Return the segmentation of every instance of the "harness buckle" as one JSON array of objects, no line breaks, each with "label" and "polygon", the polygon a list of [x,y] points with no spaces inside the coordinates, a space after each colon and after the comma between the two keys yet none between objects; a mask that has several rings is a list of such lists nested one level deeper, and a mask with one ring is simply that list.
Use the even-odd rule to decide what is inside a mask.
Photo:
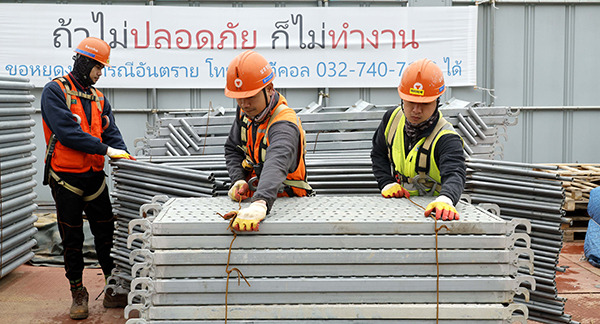
[{"label": "harness buckle", "polygon": [[419,173],[414,177],[408,179],[408,182],[412,184],[418,191],[420,196],[433,196],[436,190],[440,184],[437,181],[427,174],[423,173]]}]

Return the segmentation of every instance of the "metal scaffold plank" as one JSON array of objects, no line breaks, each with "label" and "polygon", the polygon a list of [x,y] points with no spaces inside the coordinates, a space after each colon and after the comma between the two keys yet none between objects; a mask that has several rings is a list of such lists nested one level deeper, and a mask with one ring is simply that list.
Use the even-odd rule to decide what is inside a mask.
[{"label": "metal scaffold plank", "polygon": [[[325,277],[253,278],[246,276],[251,286],[230,284],[228,293],[274,293],[278,292],[295,293],[310,292],[333,293],[353,293],[360,294],[364,292],[387,292],[391,293],[424,292],[436,292],[436,277],[387,277],[379,278],[357,277]],[[506,276],[500,277],[439,277],[439,292],[515,291],[519,284],[519,280]],[[210,293],[225,294],[226,278],[191,279],[162,279],[152,280],[153,293]],[[139,283],[146,282],[144,277],[132,280],[132,288]],[[360,295],[348,298],[361,299]],[[270,303],[276,300],[270,299]]]},{"label": "metal scaffold plank", "polygon": [[[270,248],[276,246],[280,248],[355,248],[388,248],[392,246],[401,247],[407,249],[430,249],[436,247],[435,235],[338,235],[334,236],[328,235],[247,235],[242,238],[244,247],[263,248]],[[450,247],[456,249],[502,249],[513,246],[516,240],[521,239],[529,246],[529,236],[513,234],[509,236],[503,235],[438,235],[438,247]],[[150,246],[154,249],[202,249],[221,248],[228,245],[231,240],[231,235],[208,235],[200,236],[153,236],[150,240]]]},{"label": "metal scaffold plank", "polygon": [[[307,292],[279,293],[275,292],[267,294],[259,293],[228,293],[228,303],[241,305],[252,304],[293,304],[316,303],[322,304],[330,303],[436,303],[437,298],[435,292],[411,292],[407,293],[395,292],[380,292],[376,293],[366,292],[361,292],[359,296],[353,296],[346,293],[313,293]],[[163,294],[157,293],[151,297],[153,306],[182,305],[218,305],[223,303],[224,293],[173,293]],[[509,303],[513,301],[514,291],[489,291],[471,292],[439,292],[440,303],[463,303],[475,300],[481,303]]]},{"label": "metal scaffold plank", "polygon": [[[249,249],[239,250],[234,248],[231,252],[230,264],[356,264],[409,264],[436,263],[436,255],[435,250],[382,249],[358,249],[354,250],[338,249]],[[153,253],[153,261],[155,265],[196,264],[200,265],[217,264],[225,265],[228,259],[228,249],[219,249],[205,250],[195,249],[193,250],[160,250]],[[507,263],[516,262],[517,252],[508,250],[439,250],[438,264],[473,263]],[[534,253],[530,250],[526,252],[532,257]]]},{"label": "metal scaffold plank", "polygon": [[[406,199],[388,199],[371,196],[318,196],[307,198],[280,198],[273,207],[268,217],[261,223],[260,234],[295,234],[300,231],[307,234],[434,234],[434,219],[423,217],[423,210]],[[190,198],[171,200],[164,205],[163,210],[153,222],[153,235],[211,235],[228,233],[227,224],[219,215],[239,208],[237,203],[233,202],[227,197],[217,197],[213,198]],[[460,221],[444,223],[449,230],[441,230],[439,234],[511,234],[519,222],[508,222],[470,204],[459,203],[457,209],[463,216]],[[413,202],[425,207],[434,198],[426,197],[414,197]],[[314,206],[319,206],[319,215],[313,214]],[[252,235],[256,233],[243,234]]]},{"label": "metal scaffold plank", "polygon": [[[230,305],[228,309],[228,319],[235,320],[245,319],[282,320],[294,319],[298,320],[306,318],[319,319],[369,319],[373,318],[384,319],[436,319],[436,304],[327,304],[323,305],[309,304],[303,305],[279,305],[275,308],[271,305]],[[525,306],[513,304],[507,307],[497,304],[441,304],[439,310],[439,319],[457,319],[480,320],[509,319],[516,310],[529,314]],[[172,320],[202,318],[207,319],[223,319],[225,315],[225,306],[156,306],[142,312],[142,318],[162,320]]]},{"label": "metal scaffold plank", "polygon": [[[303,267],[292,264],[276,265],[246,265],[240,266],[245,276],[252,277],[259,277],[267,272],[272,276],[384,276],[392,275],[405,276],[416,275],[429,276],[438,274],[436,264],[403,264],[399,265],[381,264],[357,264],[347,267],[336,265],[325,265],[313,264]],[[491,276],[506,275],[515,275],[518,270],[518,265],[503,263],[496,263],[494,264],[443,264],[439,266],[439,275],[487,275]],[[224,275],[226,268],[222,265],[185,265],[181,266],[171,265],[157,265],[152,268],[155,278],[189,278],[191,273],[198,277],[219,277]]]}]

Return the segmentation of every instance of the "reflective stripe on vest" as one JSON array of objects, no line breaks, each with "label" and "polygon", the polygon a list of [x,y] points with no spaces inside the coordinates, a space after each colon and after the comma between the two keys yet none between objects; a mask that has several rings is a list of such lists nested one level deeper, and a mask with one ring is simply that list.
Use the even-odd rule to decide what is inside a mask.
[{"label": "reflective stripe on vest", "polygon": [[[301,122],[293,110],[286,106],[284,97],[280,95],[277,105],[270,114],[268,122],[261,123],[256,130],[256,138],[253,138],[253,130],[254,126],[249,118],[247,118],[240,110],[241,126],[241,135],[242,147],[246,153],[246,159],[250,159],[255,166],[260,166],[264,163],[269,142],[268,132],[271,125],[276,122],[281,121],[287,121],[291,122],[297,126],[301,137],[299,151],[301,155],[296,169],[287,175],[286,179],[283,183],[291,188],[296,196],[305,196],[310,193],[312,189],[306,180],[306,168],[305,164],[306,144],[305,132],[301,126]],[[257,174],[253,171],[250,178]]]},{"label": "reflective stripe on vest", "polygon": [[404,128],[406,120],[399,106],[391,116],[386,127],[385,133],[386,143],[388,146],[388,153],[396,174],[401,175],[401,185],[408,190],[411,195],[438,195],[441,188],[441,177],[440,172],[434,157],[434,153],[437,142],[443,135],[450,134],[454,134],[458,135],[451,124],[444,119],[441,111],[438,122],[430,135],[420,139],[407,155],[405,154]]},{"label": "reflective stripe on vest", "polygon": [[[67,106],[77,120],[77,115],[81,121],[79,125],[83,131],[101,140],[102,132],[102,113],[104,105],[104,97],[101,92],[91,87],[92,94],[84,94],[70,89],[76,89],[74,84],[67,75],[65,77],[54,79],[62,89],[67,101]],[[58,140],[54,149],[51,161],[52,170],[56,172],[83,173],[91,169],[94,171],[102,171],[104,167],[104,155],[90,154],[72,149],[65,146]],[[88,121],[80,97],[92,100],[91,121]],[[46,144],[47,146],[52,133],[48,126],[43,122]]]}]

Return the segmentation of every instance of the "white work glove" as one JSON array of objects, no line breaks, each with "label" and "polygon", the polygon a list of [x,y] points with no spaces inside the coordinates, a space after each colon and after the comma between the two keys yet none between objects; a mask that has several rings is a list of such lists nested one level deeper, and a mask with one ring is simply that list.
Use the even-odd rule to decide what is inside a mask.
[{"label": "white work glove", "polygon": [[113,148],[109,146],[108,147],[106,153],[106,155],[110,157],[112,159],[124,159],[135,160],[135,158],[125,151],[120,149]]},{"label": "white work glove", "polygon": [[237,216],[232,225],[233,228],[240,231],[258,231],[259,224],[266,216],[267,210],[267,206],[265,200],[258,200],[250,204],[251,205],[247,207],[242,209],[238,212]]},{"label": "white work glove", "polygon": [[381,191],[382,196],[386,198],[400,198],[405,197],[409,198],[410,196],[409,192],[398,183],[394,182],[384,186],[384,187]]},{"label": "white work glove", "polygon": [[427,205],[424,215],[427,217],[430,216],[433,211],[435,211],[435,218],[445,220],[459,220],[459,214],[456,210],[451,199],[448,196],[440,195],[437,199]]},{"label": "white work glove", "polygon": [[248,183],[244,180],[239,180],[234,183],[234,185],[229,189],[228,194],[228,195],[232,200],[237,201],[244,200],[248,198],[249,196],[249,187]]}]

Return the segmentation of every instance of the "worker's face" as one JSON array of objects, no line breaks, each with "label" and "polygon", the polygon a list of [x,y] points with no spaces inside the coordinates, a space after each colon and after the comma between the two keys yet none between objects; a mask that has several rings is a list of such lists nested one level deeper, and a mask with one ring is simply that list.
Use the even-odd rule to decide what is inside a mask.
[{"label": "worker's face", "polygon": [[407,121],[414,125],[420,124],[425,121],[432,116],[436,109],[437,103],[436,99],[434,101],[427,103],[417,103],[408,101],[404,101],[403,107],[405,116]]},{"label": "worker's face", "polygon": [[[262,89],[255,95],[251,97],[245,98],[240,98],[236,99],[237,103],[242,110],[251,118],[253,118],[260,114],[267,106],[268,102],[265,100],[265,96]],[[270,100],[272,93],[273,89],[273,85],[269,84],[265,89],[267,94],[267,100]]]},{"label": "worker's face", "polygon": [[102,74],[102,69],[105,67],[101,64],[98,64],[94,66],[90,72],[90,73],[89,77],[93,85],[94,84],[99,80],[99,79]]}]

